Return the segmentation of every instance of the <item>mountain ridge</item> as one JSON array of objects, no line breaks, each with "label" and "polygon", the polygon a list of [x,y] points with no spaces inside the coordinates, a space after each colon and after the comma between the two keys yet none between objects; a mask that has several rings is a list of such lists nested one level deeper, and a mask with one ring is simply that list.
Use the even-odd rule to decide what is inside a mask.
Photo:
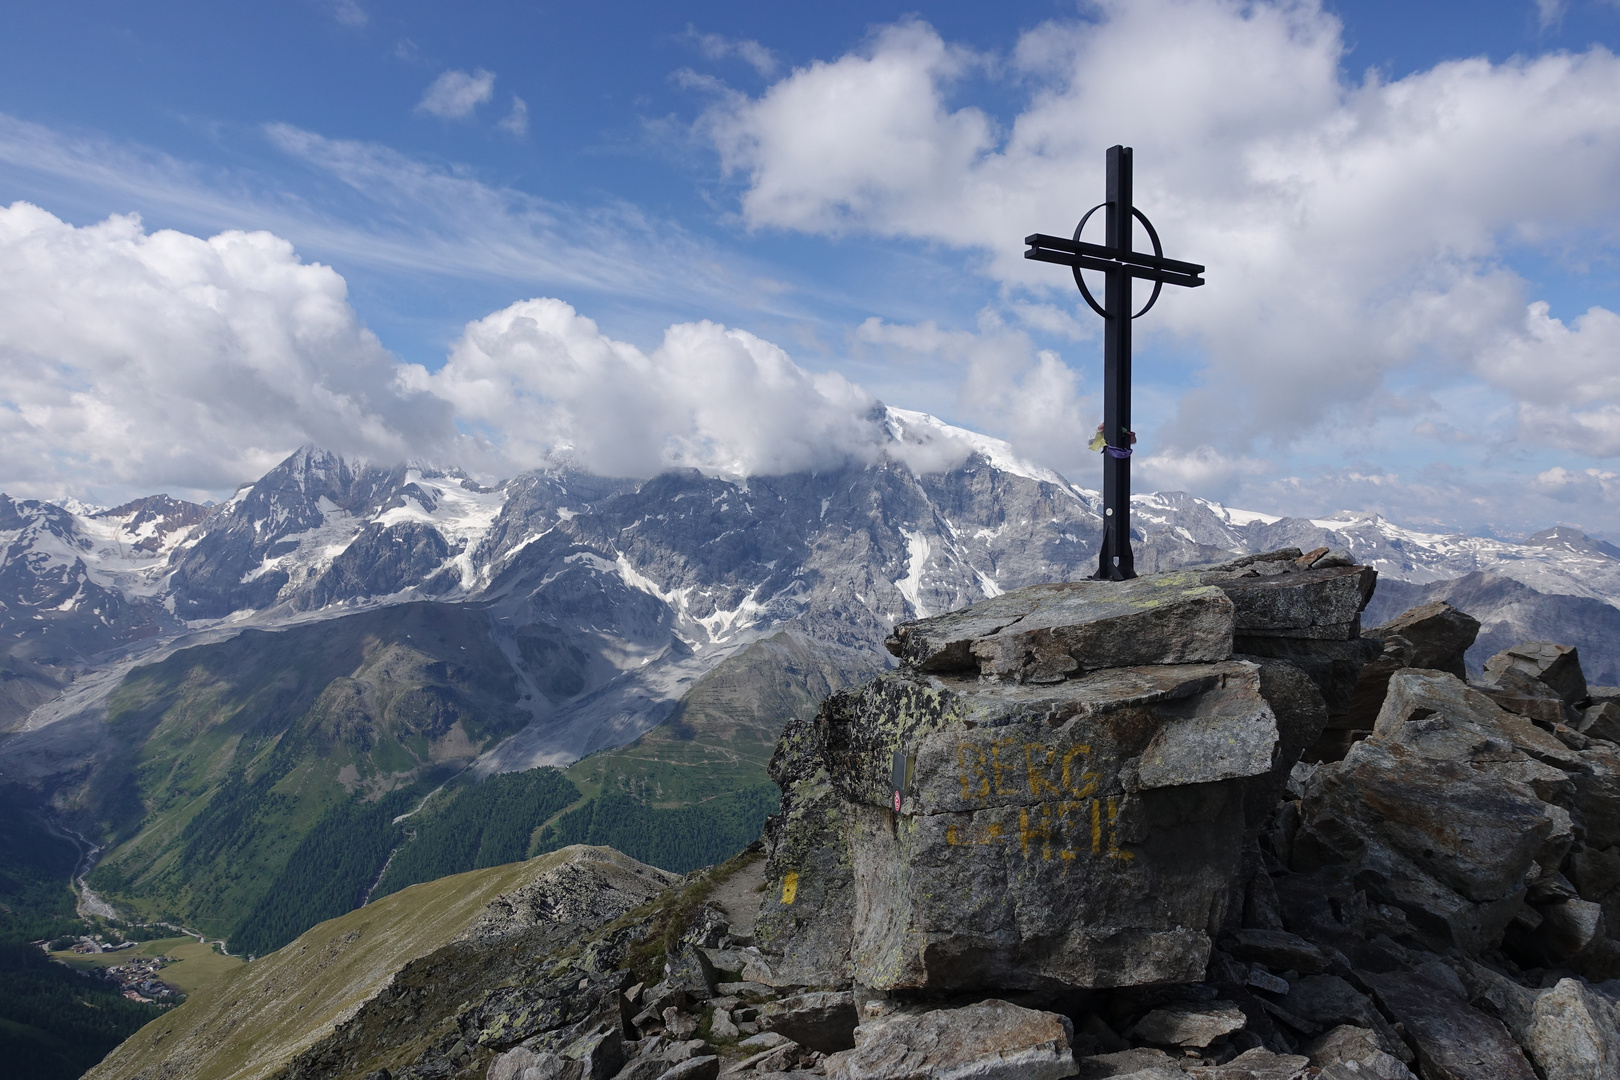
[{"label": "mountain ridge", "polygon": [[[1092,572],[1100,523],[1097,496],[1022,460],[1001,443],[899,409],[885,413],[896,454],[820,472],[744,478],[672,470],[643,482],[594,476],[564,464],[485,487],[453,471],[417,465],[379,466],[305,448],[187,525],[201,510],[175,500],[139,500],[92,516],[8,499],[0,506],[0,777],[27,785],[67,823],[117,841],[94,878],[98,891],[137,910],[171,912],[217,936],[273,920],[279,938],[351,901],[349,884],[325,894],[320,836],[347,828],[365,859],[331,872],[354,887],[353,901],[407,839],[394,818],[457,770],[470,779],[564,768],[581,795],[565,821],[552,809],[521,827],[531,830],[527,851],[610,835],[650,862],[691,859],[661,845],[665,830],[707,806],[715,836],[741,836],[767,810],[741,795],[766,783],[765,765],[782,724],[811,713],[822,696],[871,676],[892,662],[880,644],[897,621],[941,613],[1031,583],[1072,580]],[[1138,563],[1144,573],[1271,549],[1341,547],[1380,570],[1388,593],[1437,598],[1448,588],[1487,625],[1479,646],[1585,612],[1580,647],[1590,672],[1620,682],[1620,559],[1605,544],[1562,526],[1518,543],[1394,527],[1376,515],[1288,518],[1220,506],[1185,493],[1150,493],[1133,499]],[[127,702],[153,684],[153,671],[213,672],[209,700],[245,702],[219,724],[201,724],[187,743],[129,727]],[[459,701],[451,670],[463,657],[504,689],[471,709],[486,710],[478,738],[418,745],[389,711],[389,696],[402,676],[422,702]],[[168,682],[147,705],[178,726],[197,710],[203,683]],[[407,636],[412,611],[430,612],[451,643],[431,656]],[[276,680],[306,680],[319,707],[276,705]],[[243,792],[290,793],[288,806],[239,816]],[[247,643],[282,658],[261,673],[241,658]],[[332,635],[371,634],[378,643],[350,657]],[[175,802],[166,777],[184,766],[189,801]],[[454,818],[459,782],[429,808]],[[271,918],[277,892],[307,897]],[[276,753],[301,755],[273,776]],[[225,866],[250,881],[234,894]],[[1448,585],[1476,574],[1497,583]]]}]

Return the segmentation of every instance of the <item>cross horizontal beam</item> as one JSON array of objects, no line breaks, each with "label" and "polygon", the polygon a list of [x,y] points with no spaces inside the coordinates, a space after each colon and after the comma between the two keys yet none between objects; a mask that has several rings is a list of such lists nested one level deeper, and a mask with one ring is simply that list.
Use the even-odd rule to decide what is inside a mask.
[{"label": "cross horizontal beam", "polygon": [[1133,251],[1122,252],[1118,249],[1045,234],[1031,234],[1024,242],[1029,246],[1025,254],[1026,259],[1101,271],[1125,270],[1133,277],[1187,287],[1197,287],[1206,283],[1200,276],[1205,270],[1204,266]]}]

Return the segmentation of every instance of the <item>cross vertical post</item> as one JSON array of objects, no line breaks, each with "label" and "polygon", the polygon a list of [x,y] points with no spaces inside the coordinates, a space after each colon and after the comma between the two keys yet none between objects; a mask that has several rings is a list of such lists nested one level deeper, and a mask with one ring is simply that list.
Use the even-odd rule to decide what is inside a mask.
[{"label": "cross vertical post", "polygon": [[[1130,450],[1131,415],[1132,277],[1128,267],[1120,266],[1105,272],[1104,383],[1104,439],[1107,446]],[[1124,580],[1136,577],[1129,530],[1130,484],[1130,454],[1116,455],[1103,452],[1103,491],[1104,513],[1097,579]],[[1106,151],[1106,189],[1107,200],[1105,246],[1116,251],[1132,250],[1133,204],[1132,149],[1117,145]]]},{"label": "cross vertical post", "polygon": [[[1072,267],[1075,282],[1088,305],[1104,319],[1103,528],[1096,579],[1124,580],[1136,577],[1129,533],[1131,431],[1132,321],[1152,308],[1165,284],[1193,287],[1203,286],[1204,266],[1165,258],[1155,228],[1134,205],[1132,149],[1118,144],[1106,152],[1106,200],[1082,217],[1072,239],[1041,234],[1027,236],[1025,258]],[[1106,208],[1104,245],[1084,242],[1080,236],[1092,214]],[[1153,292],[1141,311],[1133,313],[1132,282],[1135,277],[1154,282]],[[1104,302],[1099,305],[1081,275],[1082,268],[1104,273]],[[1140,221],[1153,247],[1153,254],[1133,250],[1134,222]]]}]

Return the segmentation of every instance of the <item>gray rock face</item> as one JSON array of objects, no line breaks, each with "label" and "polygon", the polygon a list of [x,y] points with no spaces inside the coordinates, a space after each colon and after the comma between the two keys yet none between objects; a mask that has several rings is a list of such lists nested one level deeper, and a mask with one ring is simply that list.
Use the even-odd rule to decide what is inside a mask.
[{"label": "gray rock face", "polygon": [[[1199,581],[1220,587],[1234,603],[1235,634],[1239,637],[1277,637],[1330,640],[1350,640],[1360,635],[1360,613],[1372,595],[1378,572],[1366,566],[1339,566],[1303,569],[1293,559],[1272,557],[1281,553],[1251,558],[1197,573]],[[1245,651],[1241,640],[1238,651]]]},{"label": "gray rock face", "polygon": [[1410,647],[1403,666],[1438,670],[1466,679],[1465,655],[1476,639],[1480,629],[1480,621],[1443,601],[1434,601],[1411,609],[1389,622],[1368,631],[1369,635],[1384,640],[1394,637],[1401,637]]},{"label": "gray rock face", "polygon": [[1023,683],[1053,683],[1097,669],[1148,664],[1196,663],[1226,659],[1232,653],[1233,605],[1218,588],[1202,584],[1191,574],[1159,574],[1124,582],[1079,581],[1029,587],[941,616],[899,625],[886,643],[888,650],[918,672],[948,674],[974,672],[986,678]]},{"label": "gray rock face", "polygon": [[1595,993],[1581,981],[1565,978],[1537,997],[1524,1039],[1524,1047],[1547,1080],[1592,1080],[1620,1076],[1620,1023],[1614,1002]]},{"label": "gray rock face", "polygon": [[1485,662],[1485,679],[1492,683],[1504,683],[1509,672],[1529,678],[1545,685],[1567,703],[1573,705],[1585,699],[1588,695],[1586,679],[1581,669],[1577,651],[1574,647],[1547,642],[1528,642],[1499,652]]},{"label": "gray rock face", "polygon": [[1441,988],[1419,976],[1393,973],[1367,976],[1381,1004],[1402,1024],[1415,1046],[1422,1076],[1439,1080],[1532,1080],[1536,1074],[1501,1022],[1459,1000]]},{"label": "gray rock face", "polygon": [[852,1048],[855,1044],[854,1035],[857,1022],[857,1013],[851,992],[814,992],[796,995],[768,1003],[760,1012],[759,1021],[762,1027],[810,1049],[829,1054]]},{"label": "gray rock face", "polygon": [[1537,759],[1549,757],[1579,767],[1579,759],[1563,745],[1450,675],[1416,669],[1396,672],[1374,735],[1354,746],[1342,762],[1317,770],[1301,807],[1305,830],[1316,842],[1378,875],[1390,901],[1458,946],[1473,951],[1494,946],[1522,904],[1527,874],[1556,872],[1575,836],[1568,811],[1541,798],[1570,785],[1564,772]]},{"label": "gray rock face", "polygon": [[766,888],[755,930],[757,941],[776,956],[766,981],[792,985],[849,986],[854,904],[854,875],[847,838],[851,813],[832,786],[817,725],[807,720],[788,723],[769,766],[770,775],[783,789],[781,811],[767,822],[764,833],[767,847]]},{"label": "gray rock face", "polygon": [[1370,1029],[1341,1024],[1319,1037],[1307,1047],[1310,1064],[1323,1069],[1322,1076],[1332,1080],[1414,1080],[1411,1072],[1401,1060],[1384,1052],[1375,1033]]},{"label": "gray rock face", "polygon": [[[1211,934],[1220,922],[1244,829],[1242,780],[1270,773],[1277,736],[1275,717],[1261,695],[1256,666],[1233,660],[1222,664],[1113,669],[1053,686],[1013,686],[893,675],[830,700],[820,717],[830,776],[849,813],[848,842],[854,878],[853,977],[876,988],[939,986],[1123,985],[1196,979],[1207,961]],[[895,751],[916,755],[915,779],[896,816],[888,776]]]},{"label": "gray rock face", "polygon": [[1152,1010],[1137,1023],[1131,1032],[1132,1038],[1156,1045],[1195,1048],[1207,1047],[1221,1037],[1242,1029],[1247,1020],[1241,1009],[1229,1002],[1214,1002],[1207,1005],[1174,1005]]},{"label": "gray rock face", "polygon": [[1322,732],[1327,708],[1313,680],[1286,661],[1229,659],[1236,591],[1247,597],[1247,624],[1267,641],[1317,642],[1351,632],[1373,576],[1366,568],[1299,564],[1294,553],[1201,571],[1152,575],[1124,583],[1085,582],[1020,590],[945,616],[899,626],[889,642],[903,669],[827,699],[815,721],[786,731],[771,769],[784,791],[783,812],[768,828],[767,892],[756,934],[763,949],[782,958],[772,974],[778,984],[840,985],[847,980],[877,989],[1136,985],[1199,979],[1228,908],[1242,845],[1282,792],[1289,764]]},{"label": "gray rock face", "polygon": [[452,553],[442,534],[430,525],[420,522],[406,521],[386,526],[376,523],[369,524],[332,562],[310,590],[297,596],[296,606],[307,609],[323,607],[338,600],[383,596],[426,582]]},{"label": "gray rock face", "polygon": [[1057,1014],[1024,1008],[1004,1001],[992,999],[960,1008],[899,1015],[856,1030],[856,1048],[830,1056],[824,1065],[830,1080],[1057,1080],[1077,1072],[1070,1042],[1072,1032],[1069,1020]]}]

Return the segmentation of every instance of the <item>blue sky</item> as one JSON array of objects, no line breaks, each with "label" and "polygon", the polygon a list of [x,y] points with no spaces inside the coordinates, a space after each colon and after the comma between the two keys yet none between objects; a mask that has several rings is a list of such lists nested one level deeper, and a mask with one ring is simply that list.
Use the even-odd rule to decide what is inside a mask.
[{"label": "blue sky", "polygon": [[1620,7],[1613,3],[1223,3],[1218,0],[938,5],[439,5],[303,0],[277,5],[60,3],[12,11],[0,49],[0,278],[0,490],[106,501],[153,490],[216,497],[306,439],[365,455],[455,458],[493,476],[569,451],[591,467],[645,473],[673,463],[730,471],[814,467],[863,450],[859,418],[875,398],[988,432],[1089,486],[1097,465],[1082,447],[1098,415],[1099,331],[1060,270],[1021,262],[1025,232],[1064,232],[1100,194],[1103,149],[1115,140],[1137,146],[1138,198],[1173,254],[1209,265],[1208,287],[1166,299],[1138,328],[1138,488],[1177,488],[1270,513],[1373,509],[1401,521],[1520,533],[1560,521],[1620,537],[1620,232]]}]

